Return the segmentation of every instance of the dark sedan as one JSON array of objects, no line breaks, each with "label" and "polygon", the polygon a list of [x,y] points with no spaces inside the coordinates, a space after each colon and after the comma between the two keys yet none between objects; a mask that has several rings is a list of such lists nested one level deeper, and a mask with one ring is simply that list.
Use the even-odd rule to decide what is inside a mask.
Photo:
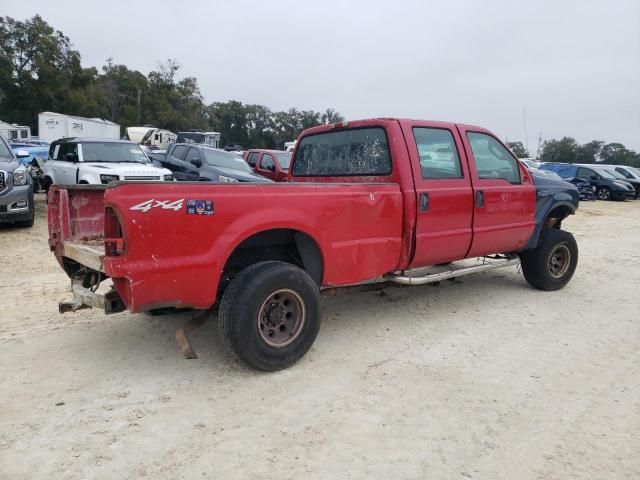
[{"label": "dark sedan", "polygon": [[264,183],[272,181],[254,173],[244,160],[239,155],[199,144],[172,144],[164,156],[152,155],[155,163],[172,171],[176,180],[183,181],[209,181],[225,183],[247,182]]},{"label": "dark sedan", "polygon": [[628,182],[617,179],[611,174],[605,171],[595,168],[591,165],[587,166],[573,164],[551,163],[543,163],[540,168],[544,170],[554,171],[564,179],[575,178],[589,182],[591,186],[596,187],[596,197],[600,200],[620,200],[631,199],[635,197],[635,190]]}]

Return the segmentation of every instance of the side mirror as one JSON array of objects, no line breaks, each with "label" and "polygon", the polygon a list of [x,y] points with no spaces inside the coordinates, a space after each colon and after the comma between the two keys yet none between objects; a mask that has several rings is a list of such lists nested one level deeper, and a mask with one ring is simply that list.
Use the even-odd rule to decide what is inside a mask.
[{"label": "side mirror", "polygon": [[16,153],[16,157],[19,158],[24,158],[29,157],[30,153],[28,151],[24,150],[17,150]]},{"label": "side mirror", "polygon": [[78,160],[77,155],[74,153],[67,153],[63,155],[64,160],[71,162],[77,162]]},{"label": "side mirror", "polygon": [[197,159],[193,159],[189,162],[197,168],[199,168],[203,165],[202,164],[201,160]]}]

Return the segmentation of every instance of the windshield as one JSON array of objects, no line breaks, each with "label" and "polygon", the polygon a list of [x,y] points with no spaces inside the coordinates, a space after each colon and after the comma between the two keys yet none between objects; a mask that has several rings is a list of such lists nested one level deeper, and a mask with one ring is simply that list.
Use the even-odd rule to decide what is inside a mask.
[{"label": "windshield", "polygon": [[148,159],[138,144],[126,143],[106,142],[102,143],[98,142],[82,143],[82,157],[84,162],[121,162],[144,163],[148,163]]},{"label": "windshield", "polygon": [[282,170],[289,170],[291,159],[291,153],[279,153],[275,155],[277,156],[277,158]]},{"label": "windshield", "polygon": [[6,158],[11,160],[13,159],[13,155],[4,141],[4,139],[0,138],[0,158]]},{"label": "windshield", "polygon": [[628,178],[626,177],[620,173],[612,169],[607,169],[606,172],[609,173],[618,179],[625,180]]},{"label": "windshield", "polygon": [[599,169],[596,171],[604,177],[604,178],[611,179],[618,179],[608,171],[603,169]]},{"label": "windshield", "polygon": [[634,167],[625,167],[629,170],[636,175],[636,178],[640,178],[640,170]]},{"label": "windshield", "polygon": [[216,150],[203,148],[202,151],[204,153],[205,161],[207,164],[212,166],[237,170],[249,172],[252,170],[247,163],[240,156],[227,152]]}]

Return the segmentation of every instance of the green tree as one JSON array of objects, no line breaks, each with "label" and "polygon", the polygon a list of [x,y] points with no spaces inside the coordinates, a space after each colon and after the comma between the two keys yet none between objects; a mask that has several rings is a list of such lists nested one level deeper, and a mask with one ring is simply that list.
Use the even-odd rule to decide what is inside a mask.
[{"label": "green tree", "polygon": [[0,118],[36,127],[37,113],[44,110],[60,110],[70,104],[75,106],[80,105],[88,112],[92,112],[94,106],[86,92],[80,92],[88,89],[95,78],[95,69],[82,69],[80,62],[80,54],[72,48],[70,40],[61,32],[55,30],[38,15],[24,22],[18,21],[10,17],[0,17],[0,89],[3,93],[0,105]]},{"label": "green tree", "polygon": [[577,157],[577,153],[579,146],[573,137],[564,137],[560,140],[550,140],[544,142],[541,156],[541,160],[545,162],[576,163]]},{"label": "green tree", "polygon": [[506,145],[512,152],[517,158],[528,158],[530,155],[527,149],[526,149],[521,141],[516,141],[512,142],[506,142]]}]

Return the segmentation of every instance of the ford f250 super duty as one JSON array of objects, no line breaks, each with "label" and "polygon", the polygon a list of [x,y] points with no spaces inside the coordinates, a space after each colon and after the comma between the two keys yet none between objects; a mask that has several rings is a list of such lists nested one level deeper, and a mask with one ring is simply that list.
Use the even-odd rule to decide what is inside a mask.
[{"label": "ford f250 super duty", "polygon": [[[429,283],[489,269],[521,263],[524,278],[537,289],[559,290],[573,277],[579,254],[573,235],[560,229],[562,221],[578,207],[577,188],[563,181],[532,176],[490,131],[478,127],[449,123],[382,118],[321,126],[305,130],[298,139],[290,169],[290,182],[269,184],[159,183],[116,182],[106,186],[52,186],[49,195],[49,246],[72,281],[73,301],[60,303],[61,312],[92,306],[111,313],[129,309],[132,313],[176,306],[207,310],[219,305],[219,327],[224,343],[237,357],[256,369],[277,370],[293,364],[310,349],[320,326],[319,291],[377,280],[408,285]],[[105,294],[96,291],[106,278],[113,284]],[[458,260],[481,258],[470,266]]]}]

